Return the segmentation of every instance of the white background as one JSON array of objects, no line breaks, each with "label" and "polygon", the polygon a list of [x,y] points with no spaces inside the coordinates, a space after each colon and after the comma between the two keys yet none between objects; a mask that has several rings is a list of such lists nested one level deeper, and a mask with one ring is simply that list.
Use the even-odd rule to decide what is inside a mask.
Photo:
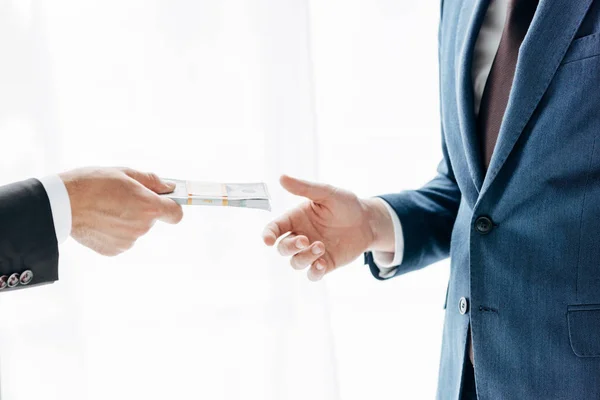
[{"label": "white background", "polygon": [[441,156],[437,80],[437,27],[440,6],[434,2],[367,0],[0,0],[0,135],[3,151],[0,160],[0,183],[87,165],[125,165],[177,178],[225,181],[267,181],[272,191],[274,212],[210,208],[188,208],[180,226],[159,225],[129,253],[110,260],[99,256],[70,240],[61,247],[60,281],[54,285],[0,295],[0,374],[3,400],[46,399],[358,399],[431,399],[435,395],[448,267],[445,262],[388,282],[375,281],[360,260],[314,285],[263,244],[259,234],[270,219],[302,200],[283,193],[276,180],[283,173],[329,182],[367,196],[415,188],[432,178]]}]

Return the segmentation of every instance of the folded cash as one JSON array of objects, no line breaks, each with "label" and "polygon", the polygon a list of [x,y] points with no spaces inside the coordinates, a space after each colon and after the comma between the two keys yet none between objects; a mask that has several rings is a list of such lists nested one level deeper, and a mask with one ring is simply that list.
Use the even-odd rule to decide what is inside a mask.
[{"label": "folded cash", "polygon": [[175,190],[171,193],[163,195],[183,205],[195,205],[224,206],[248,208],[253,208],[271,211],[270,198],[266,184],[262,183],[218,183],[180,180],[172,179],[163,179],[177,184]]}]

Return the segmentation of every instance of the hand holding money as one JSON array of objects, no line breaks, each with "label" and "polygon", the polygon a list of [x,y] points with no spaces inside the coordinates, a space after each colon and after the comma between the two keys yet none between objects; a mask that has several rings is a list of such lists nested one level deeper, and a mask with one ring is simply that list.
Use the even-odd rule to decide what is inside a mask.
[{"label": "hand holding money", "polygon": [[165,179],[177,185],[172,193],[162,195],[184,205],[196,205],[219,206],[250,208],[260,209],[269,211],[271,210],[270,199],[265,183],[219,183]]},{"label": "hand holding money", "polygon": [[181,206],[166,198],[160,197],[160,193],[170,192],[174,187],[170,184],[162,181],[154,174],[141,172],[127,168],[82,168],[59,174],[68,193],[71,209],[72,219],[71,236],[78,242],[102,255],[115,256],[132,247],[136,240],[150,230],[157,219],[172,224],[177,224],[183,217]]}]

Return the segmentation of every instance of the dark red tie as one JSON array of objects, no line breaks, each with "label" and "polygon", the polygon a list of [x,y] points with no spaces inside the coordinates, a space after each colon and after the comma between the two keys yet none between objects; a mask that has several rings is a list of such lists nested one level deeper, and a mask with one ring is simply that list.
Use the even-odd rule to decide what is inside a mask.
[{"label": "dark red tie", "polygon": [[505,113],[515,72],[520,47],[525,37],[537,8],[539,0],[509,0],[505,24],[499,47],[483,92],[477,126],[479,132],[482,154],[482,158],[486,171],[489,165],[499,133],[503,117]]}]

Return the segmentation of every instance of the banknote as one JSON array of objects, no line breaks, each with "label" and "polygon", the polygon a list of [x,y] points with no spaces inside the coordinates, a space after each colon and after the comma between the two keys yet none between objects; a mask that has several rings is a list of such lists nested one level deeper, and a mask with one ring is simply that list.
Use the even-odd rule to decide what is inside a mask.
[{"label": "banknote", "polygon": [[171,193],[162,195],[174,200],[178,203],[184,205],[199,205],[236,207],[262,209],[263,210],[271,211],[270,197],[265,183],[224,183],[193,181],[188,180],[170,179],[166,178],[163,180],[172,182],[176,184],[175,190]]}]

